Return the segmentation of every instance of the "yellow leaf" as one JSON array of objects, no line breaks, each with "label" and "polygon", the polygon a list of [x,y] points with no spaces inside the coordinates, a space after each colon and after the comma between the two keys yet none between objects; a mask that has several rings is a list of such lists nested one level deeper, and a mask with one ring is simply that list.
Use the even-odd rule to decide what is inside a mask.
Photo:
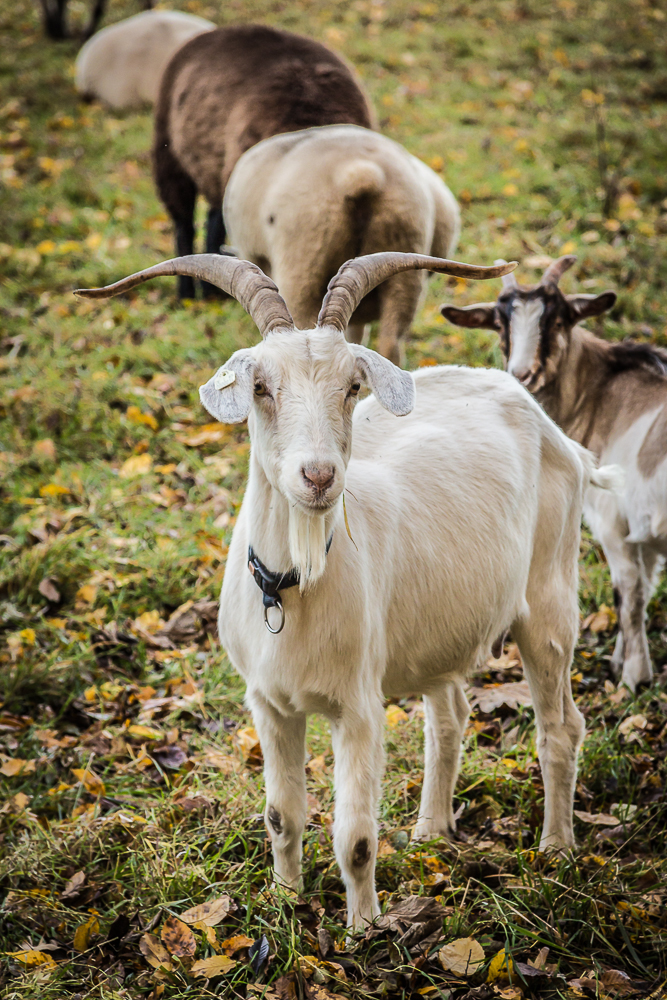
[{"label": "yellow leaf", "polygon": [[85,240],[86,245],[89,249],[94,250],[98,248],[102,242],[102,235],[98,233],[91,233]]},{"label": "yellow leaf", "polygon": [[195,962],[190,969],[190,974],[196,977],[200,977],[213,978],[227,973],[234,968],[237,962],[225,955],[217,955]]},{"label": "yellow leaf", "polygon": [[95,600],[97,592],[97,586],[90,584],[86,584],[79,589],[76,595],[76,600],[88,604],[92,604]]},{"label": "yellow leaf", "polygon": [[36,637],[35,631],[31,628],[25,628],[19,633],[22,640],[28,645],[34,645]]},{"label": "yellow leaf", "polygon": [[597,611],[588,616],[581,625],[583,629],[587,628],[596,633],[603,632],[608,632],[617,623],[617,616],[614,610],[602,603]]},{"label": "yellow leaf", "polygon": [[157,969],[161,968],[167,971],[173,971],[174,967],[171,961],[169,953],[159,939],[154,935],[150,933],[145,933],[140,940],[139,947],[142,954],[150,966]]},{"label": "yellow leaf", "polygon": [[35,771],[36,763],[35,759],[27,760],[16,758],[12,758],[4,761],[0,769],[0,773],[7,777],[13,777],[23,773],[31,773]]},{"label": "yellow leaf", "polygon": [[67,494],[71,493],[68,488],[58,484],[50,483],[40,487],[40,493],[41,497],[54,497]]},{"label": "yellow leaf", "polygon": [[560,251],[560,255],[566,255],[571,254],[575,252],[577,248],[576,242],[572,240],[569,240],[562,244]]},{"label": "yellow leaf", "polygon": [[436,155],[431,158],[428,162],[428,164],[434,171],[438,172],[443,170],[444,166],[444,160],[442,156]]},{"label": "yellow leaf", "polygon": [[76,768],[71,771],[83,785],[88,792],[93,795],[105,795],[105,786],[101,779],[91,771],[87,769]]},{"label": "yellow leaf", "polygon": [[169,916],[162,927],[161,936],[162,941],[172,955],[181,958],[191,958],[196,952],[196,939],[190,927],[183,921],[173,916]]},{"label": "yellow leaf", "polygon": [[96,701],[98,696],[98,692],[97,687],[94,685],[84,690],[84,699],[88,702],[92,703]]},{"label": "yellow leaf", "polygon": [[148,453],[137,455],[133,455],[124,462],[119,471],[119,477],[123,479],[128,479],[146,475],[151,471],[152,459]]},{"label": "yellow leaf", "polygon": [[249,948],[253,943],[253,939],[245,935],[241,934],[239,935],[235,935],[221,942],[220,947],[224,953],[231,956],[237,951],[245,948]]},{"label": "yellow leaf", "polygon": [[396,728],[399,724],[404,723],[409,720],[409,717],[405,711],[399,706],[391,703],[386,709],[385,713],[388,725],[392,728]]},{"label": "yellow leaf", "polygon": [[51,240],[44,240],[37,245],[36,249],[39,253],[44,254],[48,254],[53,252],[56,248],[56,244]]},{"label": "yellow leaf", "polygon": [[79,925],[76,929],[73,944],[74,949],[79,952],[85,952],[89,947],[91,938],[99,932],[100,927],[98,917],[93,913],[85,923]]},{"label": "yellow leaf", "polygon": [[34,967],[41,967],[49,969],[55,969],[57,964],[51,956],[39,950],[27,950],[7,953],[15,958],[19,962],[29,968]]},{"label": "yellow leaf", "polygon": [[168,464],[156,466],[155,471],[161,474],[170,474],[175,471],[177,467],[176,463],[168,463]]},{"label": "yellow leaf", "polygon": [[162,739],[163,733],[144,725],[134,724],[128,727],[126,731],[130,734],[139,738],[156,739]]},{"label": "yellow leaf", "polygon": [[438,956],[441,965],[446,971],[450,971],[457,975],[472,976],[484,962],[484,952],[479,942],[469,937],[457,939],[446,945],[439,951]]},{"label": "yellow leaf", "polygon": [[228,914],[235,907],[230,897],[226,895],[195,906],[180,915],[181,919],[185,922],[192,925],[201,923],[206,926],[211,927],[215,926],[222,922]]},{"label": "yellow leaf", "polygon": [[505,949],[501,949],[493,958],[490,963],[486,981],[490,983],[499,980],[505,980],[510,978],[513,973],[513,963],[511,957],[506,955]]},{"label": "yellow leaf", "polygon": [[516,184],[512,183],[507,183],[502,189],[502,194],[505,196],[510,197],[514,196],[518,194],[519,190]]},{"label": "yellow leaf", "polygon": [[160,616],[158,611],[154,609],[153,610],[144,612],[135,619],[134,624],[136,627],[151,634],[154,633],[164,626],[165,622]]},{"label": "yellow leaf", "polygon": [[141,411],[139,407],[135,405],[130,405],[126,412],[126,416],[130,421],[138,424],[150,426],[154,430],[158,430],[158,422],[152,413],[145,413]]},{"label": "yellow leaf", "polygon": [[231,428],[223,423],[216,422],[200,426],[192,433],[185,435],[177,436],[177,440],[186,445],[192,447],[198,447],[205,444],[221,442],[229,435]]}]

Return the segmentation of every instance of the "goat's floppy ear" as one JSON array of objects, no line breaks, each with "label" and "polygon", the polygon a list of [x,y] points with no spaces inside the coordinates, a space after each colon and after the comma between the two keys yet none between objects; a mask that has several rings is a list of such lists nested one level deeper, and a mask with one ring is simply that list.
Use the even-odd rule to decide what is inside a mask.
[{"label": "goat's floppy ear", "polygon": [[616,301],[617,297],[616,293],[612,291],[608,291],[598,295],[586,294],[571,295],[565,296],[568,302],[572,311],[575,322],[582,320],[588,317],[600,315],[612,308]]},{"label": "goat's floppy ear", "polygon": [[415,388],[413,376],[408,372],[399,368],[390,361],[374,351],[360,345],[350,344],[349,348],[356,357],[363,376],[365,380],[381,405],[397,416],[407,415],[413,410],[415,403]]},{"label": "goat's floppy ear", "polygon": [[255,359],[251,349],[243,349],[234,353],[227,363],[219,369],[209,381],[200,387],[200,400],[208,412],[219,421],[228,424],[240,423],[247,419],[253,399]]},{"label": "goat's floppy ear", "polygon": [[441,314],[453,324],[462,327],[478,329],[498,329],[497,311],[494,303],[481,303],[462,307],[458,307],[447,305],[443,305],[440,310]]}]

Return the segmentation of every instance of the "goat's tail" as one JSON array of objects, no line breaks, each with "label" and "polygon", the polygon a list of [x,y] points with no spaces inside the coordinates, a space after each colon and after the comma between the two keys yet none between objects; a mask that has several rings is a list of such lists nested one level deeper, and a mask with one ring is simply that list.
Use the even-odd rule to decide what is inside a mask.
[{"label": "goat's tail", "polygon": [[620,466],[611,464],[595,469],[591,470],[589,482],[592,486],[619,494],[623,492],[625,485],[625,472]]},{"label": "goat's tail", "polygon": [[381,193],[386,183],[385,173],[379,165],[370,159],[357,158],[343,165],[336,174],[336,182],[342,194],[349,199],[354,200],[364,197],[373,197]]}]

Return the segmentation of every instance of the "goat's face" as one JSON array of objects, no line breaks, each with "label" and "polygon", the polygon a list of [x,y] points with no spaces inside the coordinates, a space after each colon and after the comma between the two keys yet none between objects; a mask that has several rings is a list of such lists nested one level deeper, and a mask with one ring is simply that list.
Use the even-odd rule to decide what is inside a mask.
[{"label": "goat's face", "polygon": [[507,370],[532,392],[537,392],[555,379],[569,350],[572,330],[576,323],[590,316],[598,315],[612,307],[616,299],[615,293],[607,292],[600,295],[564,295],[554,282],[530,287],[508,284],[494,304],[483,303],[462,308],[443,306],[440,312],[451,322],[459,326],[494,329],[498,332]]},{"label": "goat's face", "polygon": [[219,420],[229,423],[248,419],[254,459],[259,463],[270,485],[287,499],[290,513],[290,548],[303,580],[314,580],[323,572],[326,541],[325,517],[335,506],[342,493],[351,449],[353,408],[362,383],[367,382],[381,403],[397,415],[408,413],[415,403],[413,378],[373,351],[346,342],[343,334],[327,327],[308,331],[275,332],[253,348],[238,351],[199,392],[204,406]]}]

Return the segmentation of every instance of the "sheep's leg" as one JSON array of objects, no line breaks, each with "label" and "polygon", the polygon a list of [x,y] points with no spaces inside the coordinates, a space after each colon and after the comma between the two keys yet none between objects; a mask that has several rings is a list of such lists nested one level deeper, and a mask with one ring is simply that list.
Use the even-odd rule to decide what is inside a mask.
[{"label": "sheep's leg", "polygon": [[334,850],[341,869],[347,892],[348,927],[360,930],[380,913],[374,877],[377,848],[377,813],[384,760],[383,745],[383,714],[379,698],[376,710],[363,714],[347,712],[332,723],[332,738],[335,760],[335,795]]},{"label": "sheep's leg", "polygon": [[[226,235],[221,207],[211,207],[208,212],[206,226],[206,253],[213,254],[220,254],[220,247],[224,244]],[[204,298],[217,298],[228,297],[217,286],[202,280],[201,285]]]},{"label": "sheep's leg", "polygon": [[[194,216],[197,193],[196,185],[173,154],[168,144],[157,140],[153,150],[155,179],[159,194],[172,219],[174,225],[177,256],[185,256],[193,254],[195,233]],[[181,274],[178,278],[178,298],[195,298],[195,283],[192,277]]]},{"label": "sheep's leg", "polygon": [[620,632],[612,659],[613,665],[622,663],[622,680],[633,693],[639,684],[650,683],[653,674],[645,626],[646,609],[650,596],[657,556],[644,546],[627,542],[616,533],[609,532],[601,540],[609,566],[615,593]]},{"label": "sheep's leg", "polygon": [[247,696],[263,752],[266,795],[265,822],[272,845],[276,881],[297,890],[301,889],[301,866],[302,840],[306,817],[305,740],[306,716],[302,713],[286,716],[278,712],[256,692]]},{"label": "sheep's leg", "polygon": [[[578,627],[576,604],[569,592],[555,593],[546,583],[540,598],[530,601],[530,616],[517,620],[512,626],[512,634],[519,646],[536,716],[537,746],[545,790],[545,813],[540,848],[568,848],[574,845],[573,820],[573,804],[578,753],[585,733],[585,722],[573,700],[569,673]],[[568,605],[572,613],[567,614]]]},{"label": "sheep's leg", "polygon": [[425,723],[425,769],[419,816],[412,835],[412,840],[424,840],[439,836],[452,836],[455,831],[453,796],[459,765],[462,740],[470,710],[463,688],[460,684],[447,682],[436,692],[424,697]]},{"label": "sheep's leg", "polygon": [[394,275],[380,290],[380,317],[377,341],[377,351],[397,365],[401,365],[404,352],[403,339],[408,332],[417,307],[424,284],[423,272],[409,271]]}]

